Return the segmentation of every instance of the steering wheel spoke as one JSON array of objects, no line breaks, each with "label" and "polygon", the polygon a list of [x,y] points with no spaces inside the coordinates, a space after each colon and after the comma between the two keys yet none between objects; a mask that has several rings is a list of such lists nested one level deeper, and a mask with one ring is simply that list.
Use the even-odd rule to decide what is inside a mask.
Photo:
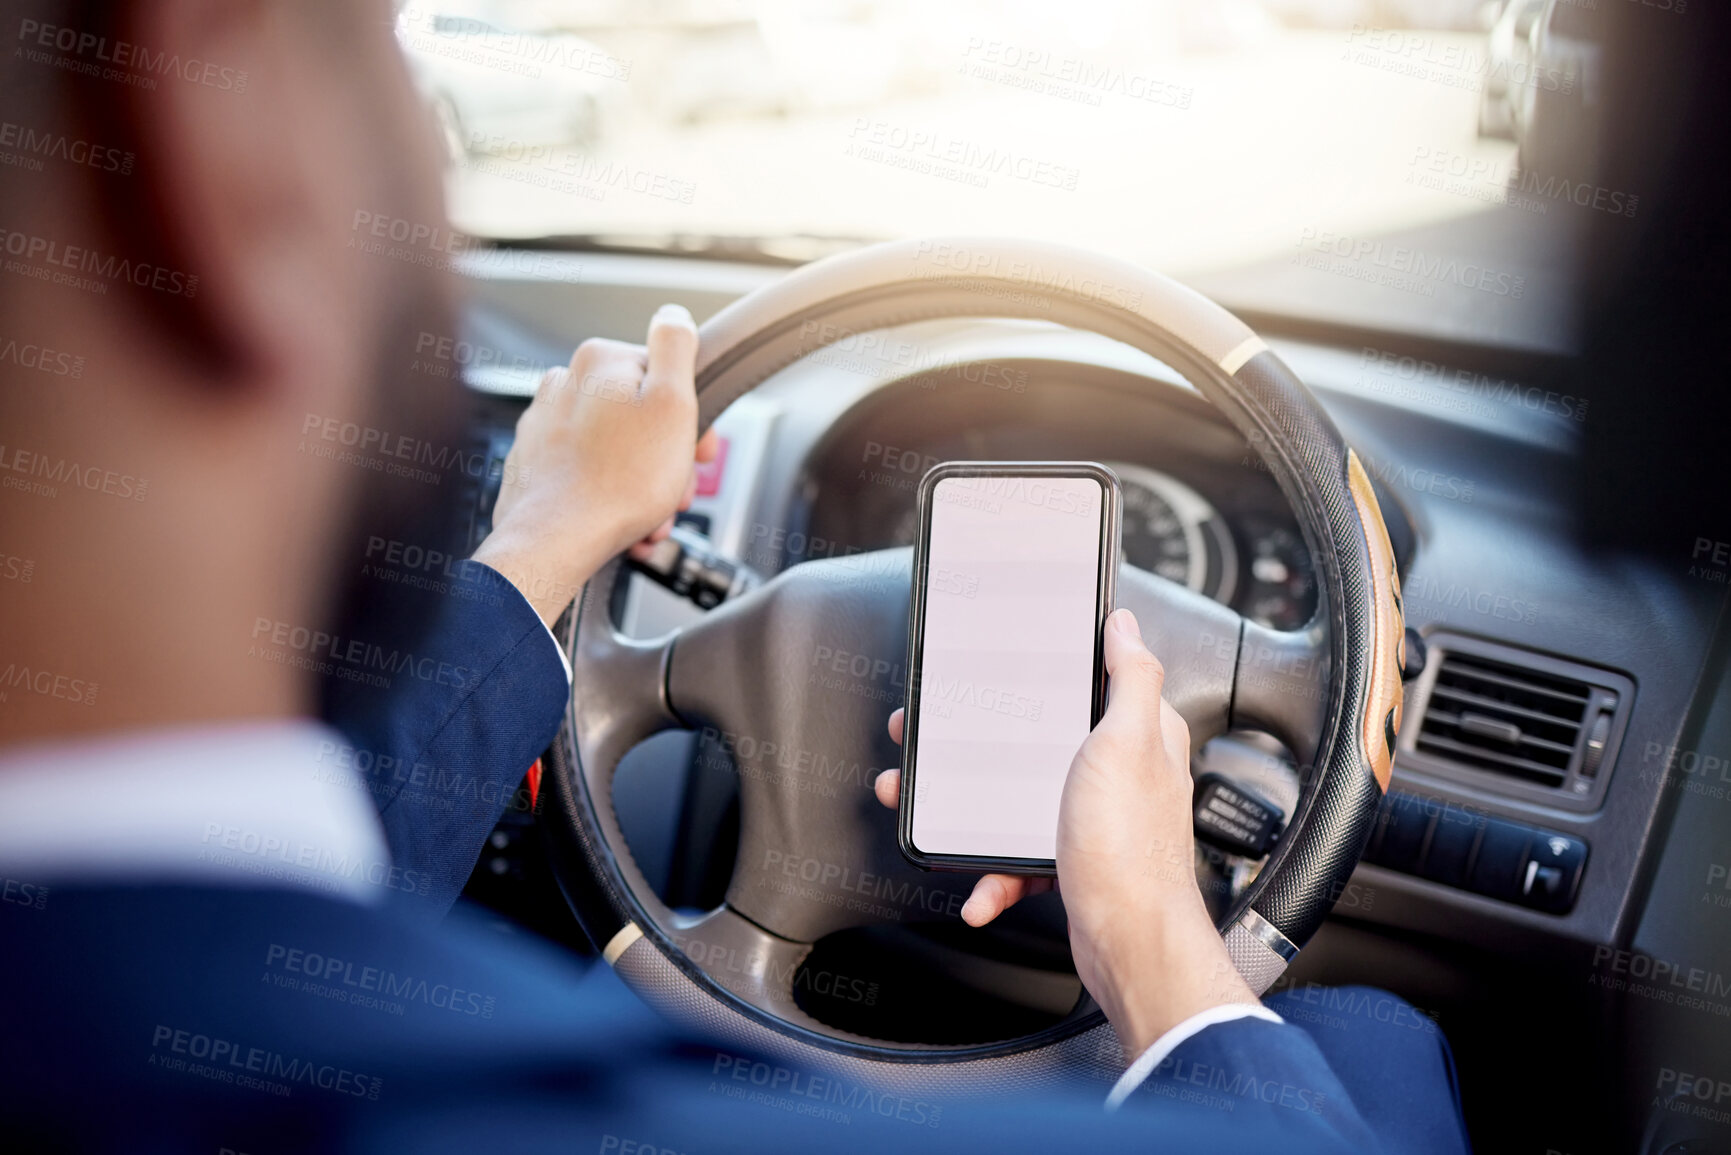
[{"label": "steering wheel spoke", "polygon": [[1134,612],[1146,643],[1166,670],[1163,694],[1188,724],[1193,750],[1228,728],[1234,676],[1244,621],[1236,612],[1185,586],[1128,565],[1120,567],[1117,585],[1118,605]]},{"label": "steering wheel spoke", "polygon": [[1319,747],[1329,715],[1330,661],[1326,635],[1319,625],[1291,631],[1274,630],[1246,620],[1238,651],[1232,714],[1233,726],[1267,731],[1302,758]]},{"label": "steering wheel spoke", "polygon": [[[668,929],[669,937],[683,955],[724,989],[752,1005],[793,1021],[807,1019],[794,996],[800,966],[810,952],[811,944],[791,941],[770,933],[725,904],[692,920],[674,919]],[[820,1026],[807,1020],[801,1025]]]},{"label": "steering wheel spoke", "polygon": [[573,708],[580,723],[577,731],[579,751],[592,790],[601,787],[609,793],[612,775],[622,757],[633,746],[656,733],[679,726],[679,719],[668,707],[665,690],[665,669],[679,631],[648,641],[627,638],[614,630],[602,591],[610,591],[622,568],[616,560],[592,579],[575,609],[580,621],[572,663]]},{"label": "steering wheel spoke", "polygon": [[889,714],[904,702],[911,551],[901,548],[800,564],[688,628],[674,646],[667,680],[669,705],[688,726],[705,728],[735,763],[740,789],[740,843],[727,901],[737,911],[778,936],[803,943],[852,926],[954,917],[971,889],[972,877],[923,872],[903,859],[896,842],[896,815],[877,801],[872,786],[882,770],[900,766],[900,753],[886,731]]}]

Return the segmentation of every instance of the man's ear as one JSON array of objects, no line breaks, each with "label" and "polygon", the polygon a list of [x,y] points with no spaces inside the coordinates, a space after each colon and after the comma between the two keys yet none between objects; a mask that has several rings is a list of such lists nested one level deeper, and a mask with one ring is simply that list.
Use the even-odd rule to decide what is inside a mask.
[{"label": "man's ear", "polygon": [[140,158],[132,179],[106,184],[101,216],[120,255],[196,279],[192,291],[135,290],[158,324],[228,387],[307,379],[303,374],[333,374],[326,380],[346,380],[365,365],[365,272],[342,247],[352,215],[368,200],[361,187],[368,170],[357,119],[344,100],[356,90],[340,66],[362,53],[332,51],[321,43],[314,13],[294,10],[312,0],[120,0],[105,35],[124,44],[136,83],[87,81],[86,119],[102,119]]}]

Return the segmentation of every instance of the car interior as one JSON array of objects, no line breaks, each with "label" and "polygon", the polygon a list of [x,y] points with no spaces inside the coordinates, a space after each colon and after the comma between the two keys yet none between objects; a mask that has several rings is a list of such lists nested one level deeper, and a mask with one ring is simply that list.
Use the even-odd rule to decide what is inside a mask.
[{"label": "car interior", "polygon": [[[1622,254],[1640,243],[1683,113],[1614,99],[1657,75],[1692,9],[1547,1],[1082,6],[1063,16],[965,4],[942,16],[912,4],[458,4],[405,14],[398,34],[448,145],[452,217],[475,241],[451,259],[468,292],[462,340],[435,353],[472,397],[472,435],[489,464],[462,497],[472,545],[485,537],[516,421],[546,370],[591,336],[635,341],[660,303],[684,303],[706,336],[818,260],[908,238],[1025,237],[1104,254],[1162,272],[1239,317],[1302,382],[1364,466],[1389,535],[1406,631],[1392,777],[1355,871],[1327,897],[1332,911],[1272,989],[1298,991],[1319,1022],[1341,1013],[1337,988],[1358,984],[1396,992],[1446,1032],[1474,1145],[1490,1151],[1700,1150],[1701,1103],[1679,1071],[1721,1079],[1731,1020],[1731,892],[1725,869],[1731,778],[1731,649],[1724,619],[1730,555],[1706,511],[1658,546],[1594,541],[1579,508],[1623,413],[1657,403],[1651,382],[1580,371]],[[1072,966],[1060,897],[1040,893],[979,930],[956,918],[960,880],[897,866],[893,815],[872,802],[871,780],[897,758],[881,727],[908,689],[899,652],[816,630],[668,672],[665,658],[754,613],[785,633],[807,618],[759,608],[846,580],[904,619],[920,477],[950,460],[1097,460],[1121,479],[1124,571],[1172,605],[1270,643],[1325,636],[1338,566],[1282,488],[1283,450],[1243,431],[1180,366],[1112,336],[1040,317],[1038,272],[1000,310],[877,312],[872,326],[807,323],[796,350],[703,410],[723,441],[664,548],[586,589],[555,633],[578,661],[600,651],[582,623],[601,622],[615,652],[594,676],[698,681],[681,704],[770,683],[810,724],[786,731],[679,705],[653,734],[622,728],[604,767],[582,727],[608,723],[579,675],[565,735],[528,775],[536,804],[506,812],[475,868],[464,901],[509,933],[537,934],[598,961],[611,933],[578,860],[606,860],[620,902],[657,926],[696,990],[767,1028],[872,1061],[1008,1055],[1074,1037],[1101,1020]],[[1215,775],[1277,811],[1276,834],[1254,848],[1198,838],[1195,877],[1221,927],[1240,910],[1321,772],[1305,726],[1262,725],[1236,709],[1193,754],[1192,776]],[[454,45],[514,54],[539,41],[582,46],[581,113],[563,141],[514,134],[511,107],[554,122],[519,73],[520,95],[490,92],[484,65],[453,71]],[[823,892],[801,932],[735,936],[713,913],[737,905],[764,844],[779,875]],[[787,798],[786,822],[853,822],[882,845],[867,858],[761,841],[749,800],[771,778]],[[1262,675],[1326,713],[1331,662],[1249,665],[1238,641],[1237,696]],[[1665,457],[1620,468],[1628,507],[1670,500]],[[784,969],[776,998],[754,986],[765,966]],[[1161,653],[1176,687],[1187,657]]]}]

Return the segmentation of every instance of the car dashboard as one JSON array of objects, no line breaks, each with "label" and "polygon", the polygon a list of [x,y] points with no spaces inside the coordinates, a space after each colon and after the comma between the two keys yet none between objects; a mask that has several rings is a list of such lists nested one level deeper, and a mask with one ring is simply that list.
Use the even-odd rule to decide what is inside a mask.
[{"label": "car dashboard", "polygon": [[[1575,541],[1568,502],[1587,399],[1568,396],[1542,361],[1414,350],[1394,340],[1262,329],[1269,344],[1311,387],[1366,465],[1391,531],[1409,624],[1428,657],[1409,683],[1390,796],[1368,852],[1330,919],[1281,984],[1365,982],[1394,989],[1444,1025],[1457,1049],[1469,1101],[1509,1102],[1510,1086],[1540,1087],[1592,1111],[1628,1092],[1610,1068],[1589,1078],[1539,1051],[1591,1052],[1618,1012],[1602,990],[1619,957],[1690,961],[1703,947],[1645,883],[1710,833],[1670,834],[1679,796],[1679,758],[1714,702],[1711,645],[1724,588],[1691,576],[1686,559],[1601,555]],[[954,459],[1090,459],[1111,465],[1123,484],[1125,561],[1195,590],[1270,628],[1301,629],[1317,616],[1317,577],[1304,536],[1258,452],[1170,367],[1106,339],[1034,321],[919,321],[879,335],[851,335],[780,371],[717,418],[725,451],[701,476],[686,522],[724,555],[767,577],[805,561],[912,543],[917,481],[933,463]],[[463,375],[474,395],[478,436],[499,460],[542,367],[562,363],[577,342],[596,335],[629,340],[662,300],[682,300],[701,319],[781,272],[758,266],[605,254],[538,254],[533,268],[474,260]],[[703,754],[704,734],[652,738],[620,768],[615,804],[639,868],[671,905],[698,910],[719,901],[731,863],[727,772]],[[558,938],[557,917],[524,905],[553,902],[523,816],[510,816],[478,866],[470,894]],[[1301,760],[1262,734],[1229,733],[1202,750],[1195,768],[1219,771],[1292,813]],[[615,609],[623,633],[655,637],[706,611],[635,575]],[[1199,855],[1198,878],[1217,913],[1252,879],[1259,864],[1216,853]],[[1033,904],[1017,934],[1061,934],[1061,906]],[[1536,1046],[1511,1049],[1501,1035],[1516,1017]],[[487,532],[488,492],[474,500],[473,538]]]},{"label": "car dashboard", "polygon": [[1104,376],[1084,384],[1070,367],[1049,362],[1026,361],[957,369],[951,377],[926,375],[888,385],[842,415],[809,457],[785,563],[853,551],[912,545],[917,524],[915,489],[929,467],[946,460],[1100,460],[1116,473],[1123,493],[1122,547],[1126,563],[1194,589],[1273,629],[1296,629],[1309,621],[1317,606],[1314,573],[1302,535],[1259,457],[1215,419],[1184,401],[1147,399],[1127,383]]}]

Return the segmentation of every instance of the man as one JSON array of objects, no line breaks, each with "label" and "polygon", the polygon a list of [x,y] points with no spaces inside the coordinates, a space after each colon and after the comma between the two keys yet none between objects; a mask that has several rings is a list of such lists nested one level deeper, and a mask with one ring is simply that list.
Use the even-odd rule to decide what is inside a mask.
[{"label": "man", "polygon": [[[1318,1150],[1461,1150],[1464,1145],[1440,1034],[1309,1035],[1260,1004],[1231,969],[1194,885],[1148,887],[1131,867],[1151,838],[1189,845],[1184,723],[1161,699],[1162,671],[1126,612],[1108,623],[1112,705],[1072,766],[1061,818],[1059,864],[1078,971],[1125,1041],[1129,1071],[1104,1105],[1097,1090],[985,1103],[946,1099],[937,1130],[869,1112],[845,1125],[728,1095],[720,1056],[672,1033],[611,981],[545,949],[426,918],[448,907],[522,768],[553,736],[569,687],[547,625],[599,564],[662,527],[681,501],[696,457],[695,326],[677,306],[656,314],[642,347],[592,340],[546,380],[518,426],[491,535],[446,595],[419,599],[372,570],[378,542],[435,547],[440,474],[419,465],[459,442],[456,387],[412,372],[416,342],[451,326],[453,278],[435,264],[368,244],[363,223],[405,222],[405,233],[443,228],[434,150],[392,41],[386,4],[335,0],[37,2],[20,14],[3,76],[6,116],[55,146],[40,170],[9,172],[0,195],[3,336],[77,359],[80,374],[9,378],[1,398],[0,545],[30,568],[0,594],[0,888],[0,977],[11,1004],[0,1026],[0,1128],[20,1149],[466,1149],[491,1146],[693,1151],[1076,1146]],[[428,764],[467,778],[485,804],[441,810],[385,768]],[[1021,881],[984,878],[965,912],[979,925],[1021,896]]]}]

